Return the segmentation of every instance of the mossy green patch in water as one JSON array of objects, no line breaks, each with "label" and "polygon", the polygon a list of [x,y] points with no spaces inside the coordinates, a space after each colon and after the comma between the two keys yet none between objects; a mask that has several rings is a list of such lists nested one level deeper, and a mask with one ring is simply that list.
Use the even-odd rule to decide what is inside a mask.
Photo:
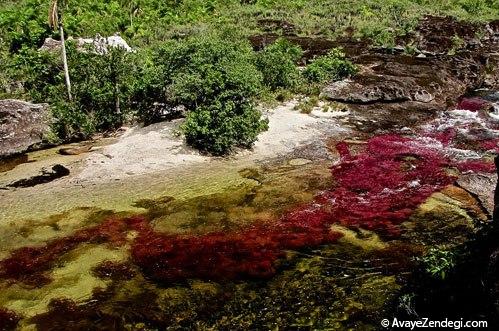
[{"label": "mossy green patch in water", "polygon": [[477,202],[473,197],[463,190],[459,188],[450,186],[441,192],[435,193],[423,204],[415,211],[408,222],[404,223],[405,231],[403,236],[414,239],[417,242],[427,245],[438,245],[442,243],[454,245],[459,245],[470,239],[476,232],[480,221],[486,220],[486,216],[479,208]]},{"label": "mossy green patch in water", "polygon": [[200,233],[223,229],[235,228],[250,224],[274,219],[286,211],[298,205],[311,201],[316,193],[330,185],[330,175],[327,167],[320,165],[310,165],[297,168],[283,166],[275,168],[245,168],[239,172],[243,179],[239,185],[228,187],[220,192],[198,196],[186,199],[175,199],[169,196],[139,201],[136,205],[147,209],[147,216],[152,220],[155,230],[162,232],[175,233]]},{"label": "mossy green patch in water", "polygon": [[2,246],[0,249],[0,259],[4,258],[13,250],[26,246],[36,246],[57,238],[61,238],[69,235],[80,229],[101,223],[103,220],[113,215],[117,216],[124,216],[124,214],[117,215],[111,211],[87,207],[89,208],[77,208],[39,220],[30,219],[6,222],[0,222],[0,238],[2,242]]},{"label": "mossy green patch in water", "polygon": [[77,302],[83,302],[91,298],[96,288],[106,288],[111,282],[100,279],[92,273],[92,268],[101,262],[109,260],[116,261],[121,261],[127,258],[127,253],[125,249],[112,249],[101,246],[91,245],[85,245],[67,254],[59,261],[59,265],[50,272],[50,275],[53,280],[50,284],[39,288],[28,287],[18,283],[12,284],[7,281],[0,282],[0,305],[16,312],[22,316],[27,317],[31,317],[46,311],[48,303],[53,299],[58,298],[66,298],[74,300]]}]

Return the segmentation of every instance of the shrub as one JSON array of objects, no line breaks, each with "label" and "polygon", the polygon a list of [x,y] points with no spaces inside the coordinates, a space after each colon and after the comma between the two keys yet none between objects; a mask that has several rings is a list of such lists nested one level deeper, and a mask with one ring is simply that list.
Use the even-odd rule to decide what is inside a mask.
[{"label": "shrub", "polygon": [[62,69],[62,63],[59,55],[48,52],[40,52],[34,49],[23,47],[19,52],[12,57],[9,69],[10,79],[21,82],[23,88],[34,102],[53,102],[65,96],[64,83],[64,79]]},{"label": "shrub", "polygon": [[353,74],[357,71],[356,67],[350,61],[346,59],[345,55],[340,49],[333,49],[326,55],[315,58],[306,68],[303,73],[307,80],[314,83],[323,83],[327,81],[343,79]]},{"label": "shrub", "polygon": [[424,271],[430,275],[435,278],[440,278],[444,280],[450,271],[455,267],[456,263],[456,255],[452,251],[444,250],[437,248],[432,248],[422,257],[418,259],[422,264]]},{"label": "shrub", "polygon": [[211,153],[215,155],[221,155],[230,151],[234,146],[248,148],[257,140],[258,134],[268,128],[267,121],[261,119],[261,113],[257,110],[249,103],[238,104],[233,102],[226,102],[224,103],[216,103],[210,106],[202,106],[188,113],[187,118],[182,127],[182,129],[185,134],[187,143],[194,147]]},{"label": "shrub", "polygon": [[257,54],[257,66],[263,75],[264,84],[272,90],[276,90],[278,88],[293,88],[299,84],[301,76],[296,64],[300,60],[303,55],[302,49],[298,46],[291,43],[285,39],[278,39],[276,42],[270,45]]},{"label": "shrub", "polygon": [[266,123],[261,120],[261,115],[254,107],[253,100],[260,93],[262,76],[255,65],[254,53],[247,42],[233,41],[220,35],[208,34],[165,44],[157,53],[157,60],[161,64],[160,71],[166,85],[165,92],[165,102],[171,107],[184,106],[188,112],[187,119],[182,129],[186,136],[187,143],[197,148],[219,155],[229,152],[233,146],[249,147],[257,138],[258,133],[266,128]]},{"label": "shrub", "polygon": [[168,44],[160,50],[158,61],[163,64],[164,81],[168,84],[167,93],[168,102],[177,105],[182,104],[189,110],[205,105],[209,105],[216,101],[225,101],[230,100],[238,103],[253,98],[258,95],[261,89],[261,75],[254,64],[254,54],[248,42],[225,40],[222,36],[207,34]]},{"label": "shrub", "polygon": [[134,68],[130,57],[125,50],[117,48],[109,47],[108,51],[103,54],[97,54],[90,50],[86,52],[78,51],[71,49],[68,61],[69,61],[70,74],[72,80],[73,100],[74,106],[70,107],[72,109],[78,109],[84,113],[92,123],[93,131],[99,131],[99,132],[116,129],[121,126],[128,113],[131,112],[130,94],[132,90],[131,86],[133,79]]},{"label": "shrub", "polygon": [[20,79],[31,100],[35,102],[50,102],[53,115],[53,131],[63,140],[84,139],[96,132],[111,130],[121,126],[126,117],[131,111],[131,96],[134,71],[131,57],[123,50],[111,47],[106,54],[97,54],[91,50],[85,51],[77,50],[73,43],[67,43],[68,61],[72,87],[73,102],[68,101],[60,54],[23,48],[13,57],[13,65],[16,69],[12,76]]}]

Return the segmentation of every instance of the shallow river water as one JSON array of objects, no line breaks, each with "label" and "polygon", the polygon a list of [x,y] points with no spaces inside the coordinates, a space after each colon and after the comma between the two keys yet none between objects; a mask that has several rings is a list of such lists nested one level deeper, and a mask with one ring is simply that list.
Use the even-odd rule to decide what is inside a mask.
[{"label": "shallow river water", "polygon": [[[415,128],[401,128],[371,135],[327,136],[319,142],[329,154],[314,158],[291,153],[262,162],[222,160],[187,167],[172,174],[157,173],[95,186],[47,185],[45,189],[1,191],[0,254],[0,323],[5,329],[34,330],[244,330],[377,329],[382,318],[393,316],[395,309],[401,305],[405,286],[417,269],[417,260],[433,247],[449,249],[470,240],[480,226],[490,220],[492,194],[496,179],[492,157],[499,149],[499,122],[493,112],[475,109],[476,99],[461,104],[460,109],[443,113]],[[48,164],[60,158],[52,151],[30,153],[30,158]],[[11,173],[18,169],[14,161],[1,169]]]}]

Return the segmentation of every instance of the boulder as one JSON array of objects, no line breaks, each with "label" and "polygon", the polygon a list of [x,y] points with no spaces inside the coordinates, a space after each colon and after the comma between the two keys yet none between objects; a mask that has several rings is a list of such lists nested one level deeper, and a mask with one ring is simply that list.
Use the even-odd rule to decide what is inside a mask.
[{"label": "boulder", "polygon": [[469,90],[479,86],[483,81],[483,76],[479,74],[485,70],[484,66],[479,64],[479,60],[469,57],[456,57],[445,59],[435,57],[431,58],[422,58],[399,54],[380,54],[363,55],[354,59],[355,63],[361,68],[360,72],[351,79],[332,83],[325,87],[322,93],[324,97],[331,100],[350,104],[398,103],[405,108],[410,102],[417,103],[426,108],[444,108],[457,102],[457,100]]},{"label": "boulder", "polygon": [[50,37],[49,37],[45,39],[43,44],[39,49],[39,50],[44,51],[53,52],[57,52],[60,50],[61,46],[61,41],[59,40],[54,39]]},{"label": "boulder", "polygon": [[[114,48],[118,48],[123,50],[129,53],[134,51],[122,37],[118,35],[114,35],[109,37],[103,37],[98,34],[93,38],[79,38],[75,39],[71,37],[68,38],[68,41],[75,41],[77,46],[78,50],[85,52],[89,51],[94,52],[98,54],[103,54],[107,53],[109,47]],[[49,37],[45,39],[44,44],[38,49],[44,51],[55,52],[61,50],[61,41],[53,39]]]},{"label": "boulder", "polygon": [[423,53],[436,54],[445,54],[463,49],[472,49],[478,47],[480,43],[478,31],[483,28],[478,24],[459,21],[455,18],[448,16],[425,16],[420,21],[414,31],[398,39],[398,43],[404,46],[409,46]]},{"label": "boulder", "polygon": [[47,104],[35,104],[19,100],[7,99],[5,100],[0,100],[0,158],[4,158],[13,155],[25,152],[38,145],[40,146],[43,142],[43,138],[50,130],[50,112]]}]

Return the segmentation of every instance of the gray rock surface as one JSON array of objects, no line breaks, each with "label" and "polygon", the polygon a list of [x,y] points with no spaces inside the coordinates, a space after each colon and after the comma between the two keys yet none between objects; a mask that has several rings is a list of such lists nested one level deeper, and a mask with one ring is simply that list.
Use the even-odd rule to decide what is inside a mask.
[{"label": "gray rock surface", "polygon": [[9,99],[4,100],[0,100],[0,158],[22,153],[37,145],[42,144],[44,135],[49,132],[50,114],[47,104],[35,104],[19,100]]}]

